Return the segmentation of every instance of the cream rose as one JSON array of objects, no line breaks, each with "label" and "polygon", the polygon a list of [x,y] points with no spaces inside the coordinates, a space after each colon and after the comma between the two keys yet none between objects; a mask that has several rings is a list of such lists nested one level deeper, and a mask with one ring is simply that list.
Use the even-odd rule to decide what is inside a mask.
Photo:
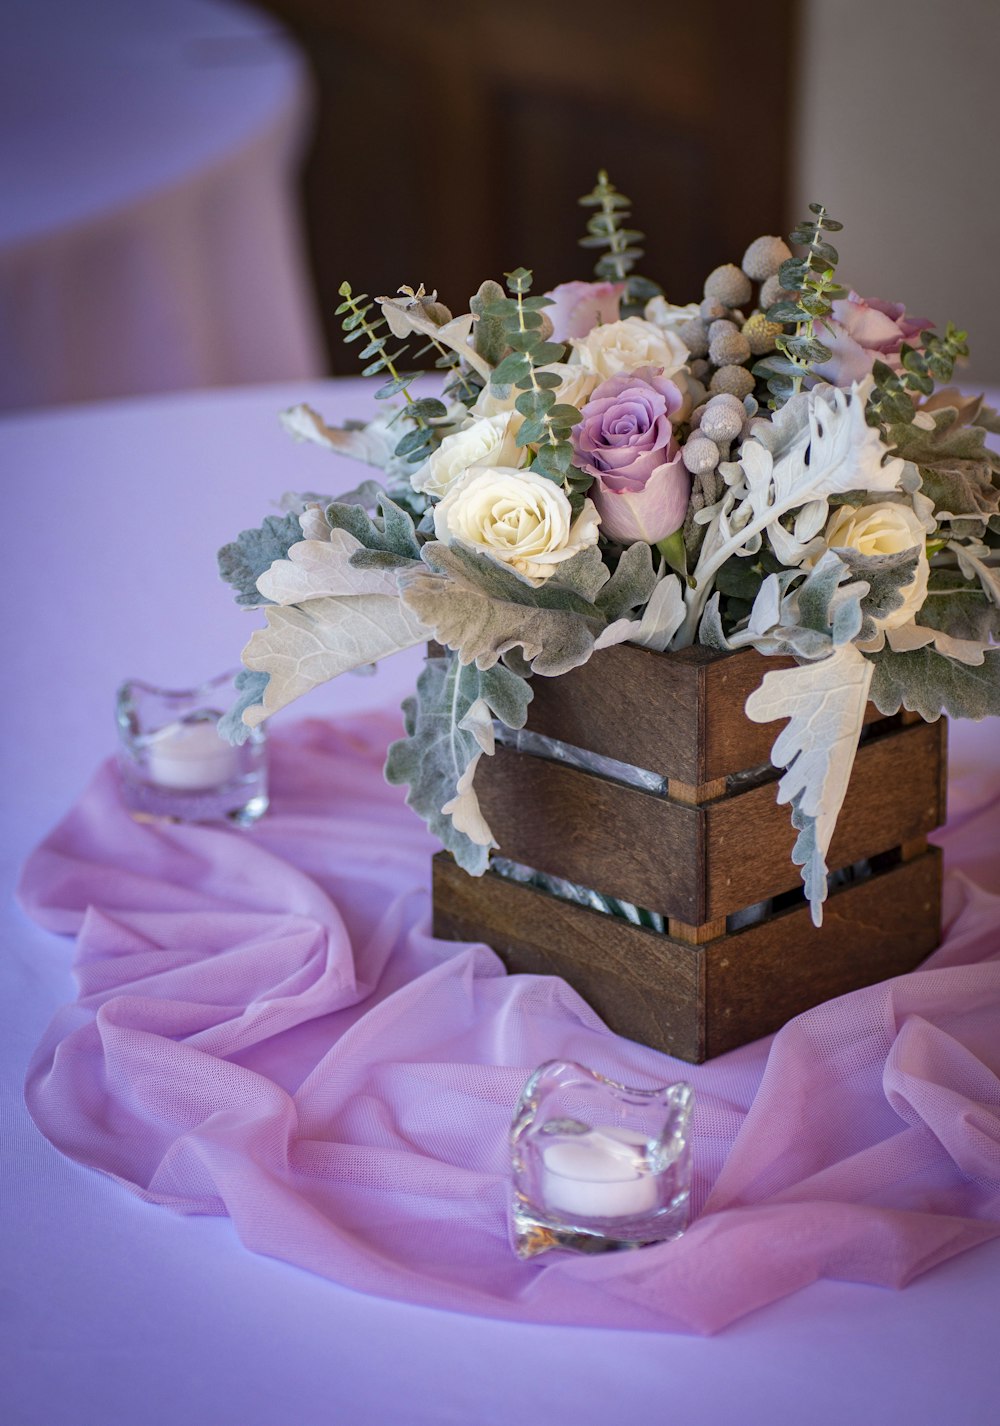
[{"label": "cream rose", "polygon": [[[556,403],[572,405],[580,409],[601,379],[597,372],[576,364],[564,363],[553,363],[537,370],[557,375],[560,379],[560,387],[552,388]],[[479,417],[490,416],[514,410],[516,400],[523,392],[512,386],[505,398],[498,398],[486,385],[471,408],[472,414]]]},{"label": "cream rose", "polygon": [[516,445],[516,431],[524,419],[515,411],[505,411],[477,420],[470,425],[445,437],[426,463],[412,479],[413,488],[435,499],[442,498],[456,482],[462,479],[469,469],[484,466],[518,467],[525,462],[526,451]]},{"label": "cream rose", "polygon": [[538,587],[555,573],[559,565],[598,540],[599,516],[589,499],[574,521],[571,504],[561,487],[535,472],[498,467],[472,470],[433,509],[436,538],[447,544],[458,541],[511,566]]},{"label": "cream rose", "polygon": [[571,362],[594,372],[602,380],[646,366],[660,369],[665,377],[670,377],[684,365],[688,356],[688,349],[673,331],[664,330],[644,319],[632,317],[621,321],[596,327],[585,337],[573,340]]},{"label": "cream rose", "polygon": [[644,310],[645,320],[651,323],[661,330],[679,335],[679,328],[689,321],[700,318],[700,307],[696,302],[681,306],[669,303],[663,295],[657,295],[648,301]]},{"label": "cream rose", "polygon": [[926,532],[924,524],[911,507],[903,503],[883,502],[859,507],[844,505],[835,511],[826,529],[825,538],[828,547],[853,549],[866,556],[885,556],[916,548],[920,549],[915,579],[902,588],[903,604],[880,621],[882,629],[894,629],[910,622],[921,607],[927,594],[929,571],[929,563],[926,552]]}]

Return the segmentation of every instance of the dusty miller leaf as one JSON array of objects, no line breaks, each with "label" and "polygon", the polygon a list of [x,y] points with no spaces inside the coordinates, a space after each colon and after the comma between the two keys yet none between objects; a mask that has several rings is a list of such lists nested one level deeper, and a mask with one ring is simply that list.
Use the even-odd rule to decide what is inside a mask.
[{"label": "dusty miller leaf", "polygon": [[244,712],[253,705],[262,704],[265,690],[269,679],[269,674],[261,671],[253,671],[243,668],[235,675],[234,684],[239,696],[233,705],[218,722],[219,735],[235,745],[241,745],[246,742],[250,735],[250,727],[243,720]]},{"label": "dusty miller leaf", "polygon": [[846,583],[850,571],[834,551],[827,551],[794,589],[788,586],[799,577],[796,570],[784,570],[768,575],[762,583],[745,626],[726,636],[721,620],[717,595],[710,602],[700,629],[699,639],[713,647],[731,649],[752,646],[767,655],[789,655],[811,661],[827,658],[832,649],[856,638],[862,626],[861,602],[869,587],[864,583]]},{"label": "dusty miller leaf", "polygon": [[331,427],[308,405],[300,404],[282,413],[280,418],[283,429],[295,439],[319,445],[334,452],[373,466],[384,468],[392,456],[399,438],[398,433],[390,429],[390,417],[380,417],[369,423],[348,422],[344,427]]},{"label": "dusty miller leaf", "polygon": [[900,454],[920,470],[923,493],[932,501],[939,523],[949,523],[956,534],[967,535],[975,533],[1000,513],[1000,457],[986,446],[986,431],[980,427],[961,424],[959,410],[950,407],[930,412],[935,428],[929,431],[916,424],[892,426],[889,434]]},{"label": "dusty miller leaf", "polygon": [[552,588],[562,588],[572,591],[591,603],[600,603],[597,597],[602,589],[607,586],[610,576],[608,568],[604,563],[598,546],[594,545],[581,550],[570,559],[556,567],[556,571],[548,582]]},{"label": "dusty miller leaf", "polygon": [[[377,497],[378,513],[371,517],[362,507],[334,502],[325,511],[330,528],[346,530],[364,548],[356,550],[353,560],[359,567],[371,562],[380,567],[401,567],[414,560],[419,560],[421,548],[412,517],[383,492]],[[393,561],[380,560],[370,561],[365,559],[365,550],[395,556]]]},{"label": "dusty miller leaf", "polygon": [[336,598],[316,598],[303,605],[269,606],[265,609],[266,627],[255,631],[242,654],[245,668],[270,675],[260,703],[247,707],[242,719],[250,727],[315,687],[351,669],[378,662],[382,658],[427,639],[431,631],[397,596],[371,594]]},{"label": "dusty miller leaf", "polygon": [[258,579],[258,588],[268,601],[281,605],[300,604],[313,599],[372,594],[396,597],[398,593],[394,570],[356,567],[352,556],[364,548],[358,540],[344,529],[334,528],[326,540],[304,540],[289,549],[287,559],[275,561]]},{"label": "dusty miller leaf", "polygon": [[217,555],[220,576],[237,590],[236,603],[246,607],[257,607],[267,602],[257,588],[257,580],[276,560],[285,558],[290,547],[302,540],[302,530],[297,514],[289,514],[281,516],[266,516],[260,527],[242,531],[234,541],[222,547]]},{"label": "dusty miller leaf", "polygon": [[866,556],[851,548],[836,548],[834,552],[846,565],[853,577],[865,581],[869,587],[860,604],[863,619],[859,634],[861,641],[868,641],[876,636],[879,623],[904,604],[904,589],[912,583],[916,575],[920,551],[915,548],[881,556]]},{"label": "dusty miller leaf", "polygon": [[335,495],[312,492],[284,492],[279,503],[282,511],[295,514],[301,518],[306,511],[316,506],[324,508],[334,501],[341,504],[356,504],[372,510],[380,495],[384,494],[384,487],[375,479],[366,479],[357,486],[345,492]]},{"label": "dusty miller leaf", "polygon": [[987,643],[992,639],[1000,641],[1000,607],[989,598],[981,587],[971,584],[959,570],[932,570],[928,592],[919,614],[920,623],[927,627],[942,631],[955,638]]},{"label": "dusty miller leaf", "polygon": [[[613,620],[599,635],[594,648],[603,648],[626,641],[660,652],[665,651],[683,621],[685,610],[681,582],[676,574],[668,573],[656,582],[639,618],[624,616]],[[621,591],[620,598],[624,601],[632,597]],[[631,592],[636,593],[641,585],[638,581]]]},{"label": "dusty miller leaf", "polygon": [[778,802],[793,804],[793,823],[800,832],[792,859],[803,868],[803,877],[815,924],[820,925],[827,886],[826,856],[849,781],[873,674],[873,665],[852,643],[844,643],[819,662],[766,673],[760,687],[747,698],[746,716],[759,723],[787,717],[789,721],[772,747],[772,763],[786,769],[778,784]]},{"label": "dusty miller leaf", "polygon": [[981,666],[955,662],[929,647],[904,652],[884,651],[870,658],[875,668],[871,689],[872,702],[888,717],[903,708],[919,713],[926,721],[935,721],[944,713],[951,717],[978,720],[988,716],[1000,716],[1000,649],[987,649]]},{"label": "dusty miller leaf", "polygon": [[405,602],[433,631],[437,641],[457,651],[463,665],[475,662],[481,671],[492,667],[501,655],[518,646],[535,673],[554,676],[585,662],[593,651],[595,636],[605,623],[597,608],[573,592],[547,584],[535,588],[492,560],[458,546],[429,543],[422,551],[426,568],[412,566],[400,574],[400,589]]},{"label": "dusty miller leaf", "polygon": [[420,304],[404,298],[378,297],[377,301],[396,338],[403,338],[411,333],[435,340],[441,345],[455,352],[485,380],[489,379],[490,367],[470,341],[474,318],[471,313],[452,318],[440,326],[426,316]]},{"label": "dusty miller leaf", "polygon": [[614,572],[595,598],[596,605],[610,622],[626,617],[646,605],[657,583],[650,546],[643,542],[636,542],[625,549]]},{"label": "dusty miller leaf", "polygon": [[500,664],[484,672],[453,657],[428,660],[418,680],[416,697],[405,700],[406,737],[390,745],[384,772],[389,783],[409,785],[407,800],[468,873],[481,876],[488,864],[489,844],[472,840],[443,809],[458,800],[469,789],[459,786],[484,750],[475,722],[469,717],[480,699],[507,727],[523,728],[531,695],[530,685]]}]

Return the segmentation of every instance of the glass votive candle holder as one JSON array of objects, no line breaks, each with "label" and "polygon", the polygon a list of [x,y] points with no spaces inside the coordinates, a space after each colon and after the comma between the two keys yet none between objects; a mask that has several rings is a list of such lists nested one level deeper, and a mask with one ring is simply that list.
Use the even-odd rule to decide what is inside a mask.
[{"label": "glass votive candle holder", "polygon": [[571,1061],[551,1061],[539,1067],[525,1085],[511,1128],[512,1182],[509,1222],[512,1248],[522,1260],[552,1249],[589,1253],[635,1248],[676,1238],[687,1226],[690,1185],[689,1123],[694,1091],[684,1081],[652,1089],[629,1088]]},{"label": "glass votive candle holder", "polygon": [[228,672],[192,689],[164,690],[138,680],[125,681],[118,690],[116,708],[119,735],[118,758],[124,803],[137,818],[200,822],[226,819],[241,825],[249,825],[261,816],[268,806],[266,736],[263,729],[253,729],[246,743],[234,747],[219,734],[217,724],[232,696],[233,672]]}]

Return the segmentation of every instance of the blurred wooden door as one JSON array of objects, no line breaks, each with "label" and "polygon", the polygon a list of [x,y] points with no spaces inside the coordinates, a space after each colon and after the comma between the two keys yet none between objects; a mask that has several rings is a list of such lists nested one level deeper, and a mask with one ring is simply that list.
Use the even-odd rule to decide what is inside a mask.
[{"label": "blurred wooden door", "polygon": [[379,293],[422,281],[458,312],[483,278],[523,265],[535,269],[537,289],[591,273],[592,256],[576,246],[584,216],[575,199],[592,187],[599,166],[633,199],[635,224],[647,234],[644,272],[662,283],[672,301],[699,298],[703,276],[719,262],[738,261],[747,242],[760,233],[786,231],[791,79],[794,69],[794,0],[775,0],[758,10],[727,0],[698,4],[658,0],[408,0],[259,0],[299,39],[315,72],[319,101],[315,138],[304,178],[310,244],[334,371],[355,370],[352,352],[341,347],[332,315],[344,277],[358,290]]}]

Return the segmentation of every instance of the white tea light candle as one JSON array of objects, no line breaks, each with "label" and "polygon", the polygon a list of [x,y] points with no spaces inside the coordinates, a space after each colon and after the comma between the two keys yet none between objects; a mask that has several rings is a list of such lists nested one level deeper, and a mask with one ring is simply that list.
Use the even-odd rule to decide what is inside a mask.
[{"label": "white tea light candle", "polygon": [[562,1139],[542,1149],[542,1194],[547,1208],[575,1218],[608,1218],[631,1217],[648,1213],[656,1209],[658,1200],[656,1177],[642,1161],[643,1148],[647,1142],[647,1137],[634,1131],[604,1125],[578,1136]]},{"label": "white tea light candle", "polygon": [[218,733],[214,720],[200,719],[169,724],[149,736],[146,746],[146,763],[148,778],[159,786],[176,790],[195,791],[218,787],[239,773],[239,751],[223,740]]}]

